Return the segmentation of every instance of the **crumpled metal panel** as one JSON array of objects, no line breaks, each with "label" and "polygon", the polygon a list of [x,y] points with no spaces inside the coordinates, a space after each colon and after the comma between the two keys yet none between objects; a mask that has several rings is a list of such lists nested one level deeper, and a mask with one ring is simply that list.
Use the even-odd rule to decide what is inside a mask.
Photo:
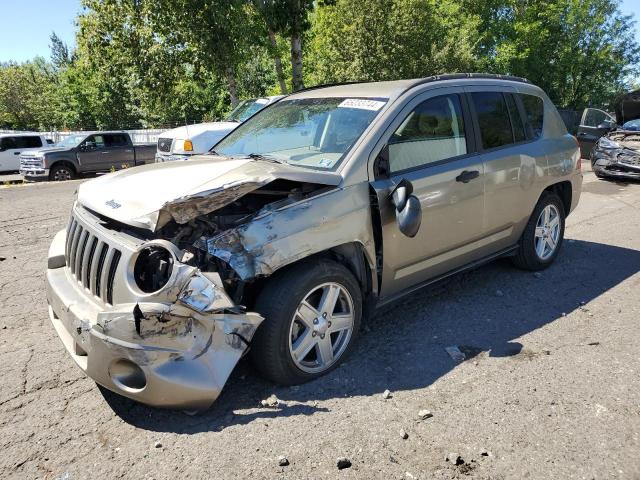
[{"label": "crumpled metal panel", "polygon": [[195,246],[204,249],[210,254],[228,263],[243,280],[272,274],[277,269],[311,255],[345,243],[358,242],[364,246],[370,266],[374,266],[375,250],[372,228],[368,184],[360,184],[342,189],[337,189],[293,205],[258,216],[250,222],[235,229],[228,230],[214,237],[200,239]]}]

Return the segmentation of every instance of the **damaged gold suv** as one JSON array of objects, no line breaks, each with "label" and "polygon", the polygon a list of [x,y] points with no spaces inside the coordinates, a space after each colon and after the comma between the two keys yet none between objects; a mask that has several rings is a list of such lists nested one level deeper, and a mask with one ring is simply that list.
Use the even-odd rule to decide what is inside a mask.
[{"label": "damaged gold suv", "polygon": [[258,370],[280,385],[305,382],[334,369],[354,344],[362,317],[371,309],[452,274],[502,256],[511,256],[517,266],[537,271],[554,262],[562,243],[565,217],[578,203],[582,180],[579,150],[546,94],[521,78],[465,74],[401,81],[336,85],[297,92],[267,107],[220,141],[209,154],[182,162],[149,165],[108,175],[81,184],[68,227],[55,237],[48,256],[47,289],[51,321],[73,360],[94,380],[110,390],[147,404],[188,409],[206,409],[217,397],[238,360],[248,349]]}]

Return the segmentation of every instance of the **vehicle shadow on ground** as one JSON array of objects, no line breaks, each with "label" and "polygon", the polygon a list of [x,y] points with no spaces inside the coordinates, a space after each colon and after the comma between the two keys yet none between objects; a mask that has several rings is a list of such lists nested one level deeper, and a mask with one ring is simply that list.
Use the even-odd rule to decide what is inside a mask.
[{"label": "vehicle shadow on ground", "polygon": [[[447,346],[459,346],[469,359],[482,352],[511,361],[509,357],[553,354],[552,347],[523,348],[521,336],[554,322],[562,322],[565,315],[577,309],[589,310],[588,303],[640,271],[640,251],[603,244],[570,240],[565,242],[555,264],[539,275],[514,269],[507,260],[499,261],[472,272],[458,276],[444,284],[413,294],[400,303],[386,307],[378,312],[364,324],[360,337],[345,364],[322,378],[298,387],[278,387],[260,378],[244,360],[237,366],[220,397],[207,412],[191,417],[181,412],[150,408],[104,390],[105,400],[123,420],[140,428],[189,434],[204,431],[220,431],[227,427],[275,417],[320,414],[330,409],[316,406],[316,401],[354,396],[380,395],[386,388],[393,392],[427,387],[456,367],[457,363],[444,351]],[[274,394],[283,402],[276,408],[260,408],[260,400]],[[576,342],[598,342],[597,338],[585,340],[577,335]]]}]

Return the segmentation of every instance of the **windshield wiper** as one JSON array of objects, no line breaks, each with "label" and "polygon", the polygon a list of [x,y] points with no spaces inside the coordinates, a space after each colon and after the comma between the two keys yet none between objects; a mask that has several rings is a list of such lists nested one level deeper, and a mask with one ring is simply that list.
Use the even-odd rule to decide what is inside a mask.
[{"label": "windshield wiper", "polygon": [[269,155],[255,153],[251,153],[246,155],[248,157],[255,160],[259,160],[272,162],[282,164],[287,164],[287,162],[285,161]]}]

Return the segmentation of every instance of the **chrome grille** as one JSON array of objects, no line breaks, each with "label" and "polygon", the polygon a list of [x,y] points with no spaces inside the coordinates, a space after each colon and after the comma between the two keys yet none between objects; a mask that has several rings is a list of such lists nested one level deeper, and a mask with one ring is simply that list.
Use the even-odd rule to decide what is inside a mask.
[{"label": "chrome grille", "polygon": [[71,220],[68,226],[65,250],[66,265],[72,275],[79,284],[107,304],[113,304],[113,287],[116,271],[122,255],[120,250],[111,246],[99,238],[72,216]]},{"label": "chrome grille", "polygon": [[20,166],[22,169],[27,168],[43,168],[43,163],[42,159],[38,158],[27,158],[21,157],[20,160]]},{"label": "chrome grille", "polygon": [[171,151],[172,139],[170,138],[159,138],[158,140],[157,147],[159,151],[164,152],[169,152]]}]

